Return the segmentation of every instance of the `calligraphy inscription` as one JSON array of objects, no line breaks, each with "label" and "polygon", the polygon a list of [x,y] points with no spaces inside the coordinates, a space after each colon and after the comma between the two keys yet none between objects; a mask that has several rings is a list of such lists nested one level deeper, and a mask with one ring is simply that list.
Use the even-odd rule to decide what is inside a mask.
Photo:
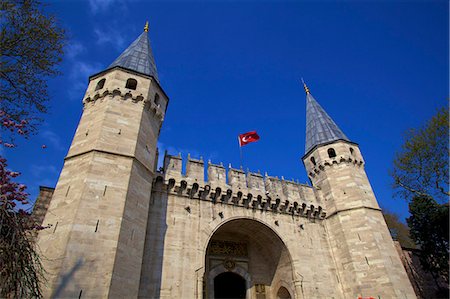
[{"label": "calligraphy inscription", "polygon": [[210,245],[209,248],[209,254],[216,255],[240,256],[244,256],[243,257],[248,255],[247,250],[247,245],[244,243],[240,243],[229,241],[224,241],[212,240]]}]

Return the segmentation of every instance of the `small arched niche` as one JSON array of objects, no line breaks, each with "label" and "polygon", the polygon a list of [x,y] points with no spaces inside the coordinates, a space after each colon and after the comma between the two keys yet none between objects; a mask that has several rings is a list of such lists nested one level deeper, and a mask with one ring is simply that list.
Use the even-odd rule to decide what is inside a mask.
[{"label": "small arched niche", "polygon": [[316,167],[316,162],[314,157],[311,157],[310,160],[314,167],[315,165]]},{"label": "small arched niche", "polygon": [[95,91],[99,90],[103,88],[106,81],[106,79],[104,78],[99,81],[98,82],[96,86]]},{"label": "small arched niche", "polygon": [[280,287],[277,293],[276,298],[279,299],[290,299],[292,298],[289,292],[286,288],[282,286],[283,287]]},{"label": "small arched niche", "polygon": [[336,153],[334,149],[332,148],[330,148],[327,150],[329,158],[333,158],[336,157]]},{"label": "small arched niche", "polygon": [[349,149],[349,150],[352,156],[354,156],[355,155],[354,150],[351,146]]},{"label": "small arched niche", "polygon": [[136,90],[137,86],[137,80],[130,78],[129,78],[126,83],[126,86],[125,87],[129,89]]}]

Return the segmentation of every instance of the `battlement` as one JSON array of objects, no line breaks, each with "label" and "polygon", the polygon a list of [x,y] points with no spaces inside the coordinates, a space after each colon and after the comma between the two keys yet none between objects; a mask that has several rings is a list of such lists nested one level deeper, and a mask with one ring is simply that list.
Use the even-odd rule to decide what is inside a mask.
[{"label": "battlement", "polygon": [[250,208],[269,210],[274,212],[289,213],[295,215],[322,218],[326,215],[321,203],[317,199],[311,186],[282,178],[270,176],[266,173],[264,176],[257,172],[252,172],[234,168],[230,164],[227,168],[221,164],[213,164],[209,160],[206,167],[207,178],[205,178],[205,164],[202,158],[194,159],[188,156],[186,163],[186,171],[183,175],[183,160],[181,155],[169,155],[165,152],[163,168],[159,171],[155,180],[155,191],[164,191],[186,197],[212,201],[214,203],[218,202]]},{"label": "battlement", "polygon": [[320,172],[324,171],[328,168],[344,163],[350,165],[363,168],[365,163],[358,146],[354,143],[340,140],[332,143],[323,145],[310,152],[302,158],[309,177],[312,179],[316,177]]},{"label": "battlement", "polygon": [[[139,75],[131,71],[119,68],[114,68],[102,72],[91,77],[83,101],[83,107],[85,108],[93,106],[106,100],[113,100],[143,105],[146,110],[152,113],[162,122],[164,118],[169,99],[156,81],[149,76]],[[129,81],[133,81],[134,84],[127,85]]]}]

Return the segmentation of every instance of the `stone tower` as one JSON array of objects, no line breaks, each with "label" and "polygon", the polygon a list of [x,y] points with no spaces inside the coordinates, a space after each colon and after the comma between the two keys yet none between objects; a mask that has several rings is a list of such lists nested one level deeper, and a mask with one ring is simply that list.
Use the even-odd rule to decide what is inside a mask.
[{"label": "stone tower", "polygon": [[38,243],[46,272],[44,298],[232,298],[264,299],[277,298],[304,299],[373,297],[378,298],[416,298],[395,248],[364,169],[364,161],[357,144],[350,141],[316,101],[305,86],[307,102],[306,151],[303,161],[313,186],[268,175],[233,168],[189,157],[183,162],[182,157],[165,154],[163,168],[156,170],[158,155],[156,145],[169,100],[159,83],[146,25],[142,34],[105,70],[91,77],[83,102],[83,113],[53,195],[48,193],[37,215],[45,215],[43,225],[52,227],[39,232]]},{"label": "stone tower", "polygon": [[138,293],[148,216],[149,202],[158,153],[156,145],[169,99],[159,84],[156,68],[149,40],[147,23],[142,34],[104,71],[90,77],[86,93],[83,100],[83,113],[67,156],[44,222],[53,226],[39,234],[38,245],[42,253],[48,280],[44,291],[45,297],[86,298],[137,298]]},{"label": "stone tower", "polygon": [[340,283],[344,298],[371,297],[380,298],[416,298],[399,257],[364,169],[364,160],[357,144],[350,141],[313,97],[305,85],[307,108],[305,154],[302,159],[314,189],[316,196],[324,205],[327,212],[325,224],[328,233],[330,246],[336,268],[337,279]]}]

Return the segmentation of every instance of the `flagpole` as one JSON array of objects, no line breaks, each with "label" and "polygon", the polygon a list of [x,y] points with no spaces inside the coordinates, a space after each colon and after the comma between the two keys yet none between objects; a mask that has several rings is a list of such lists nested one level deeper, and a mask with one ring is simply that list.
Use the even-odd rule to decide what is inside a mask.
[{"label": "flagpole", "polygon": [[240,166],[241,170],[243,167],[243,157],[242,150],[242,146],[239,146],[240,152]]},{"label": "flagpole", "polygon": [[238,141],[240,152],[240,164],[241,170],[243,167],[243,157],[242,146],[259,140],[260,138],[257,133],[256,131],[252,131],[242,134],[238,135]]},{"label": "flagpole", "polygon": [[242,156],[243,158],[242,152],[242,148],[240,136],[238,136],[238,142],[240,153],[240,166],[242,169],[242,163],[243,159]]}]

